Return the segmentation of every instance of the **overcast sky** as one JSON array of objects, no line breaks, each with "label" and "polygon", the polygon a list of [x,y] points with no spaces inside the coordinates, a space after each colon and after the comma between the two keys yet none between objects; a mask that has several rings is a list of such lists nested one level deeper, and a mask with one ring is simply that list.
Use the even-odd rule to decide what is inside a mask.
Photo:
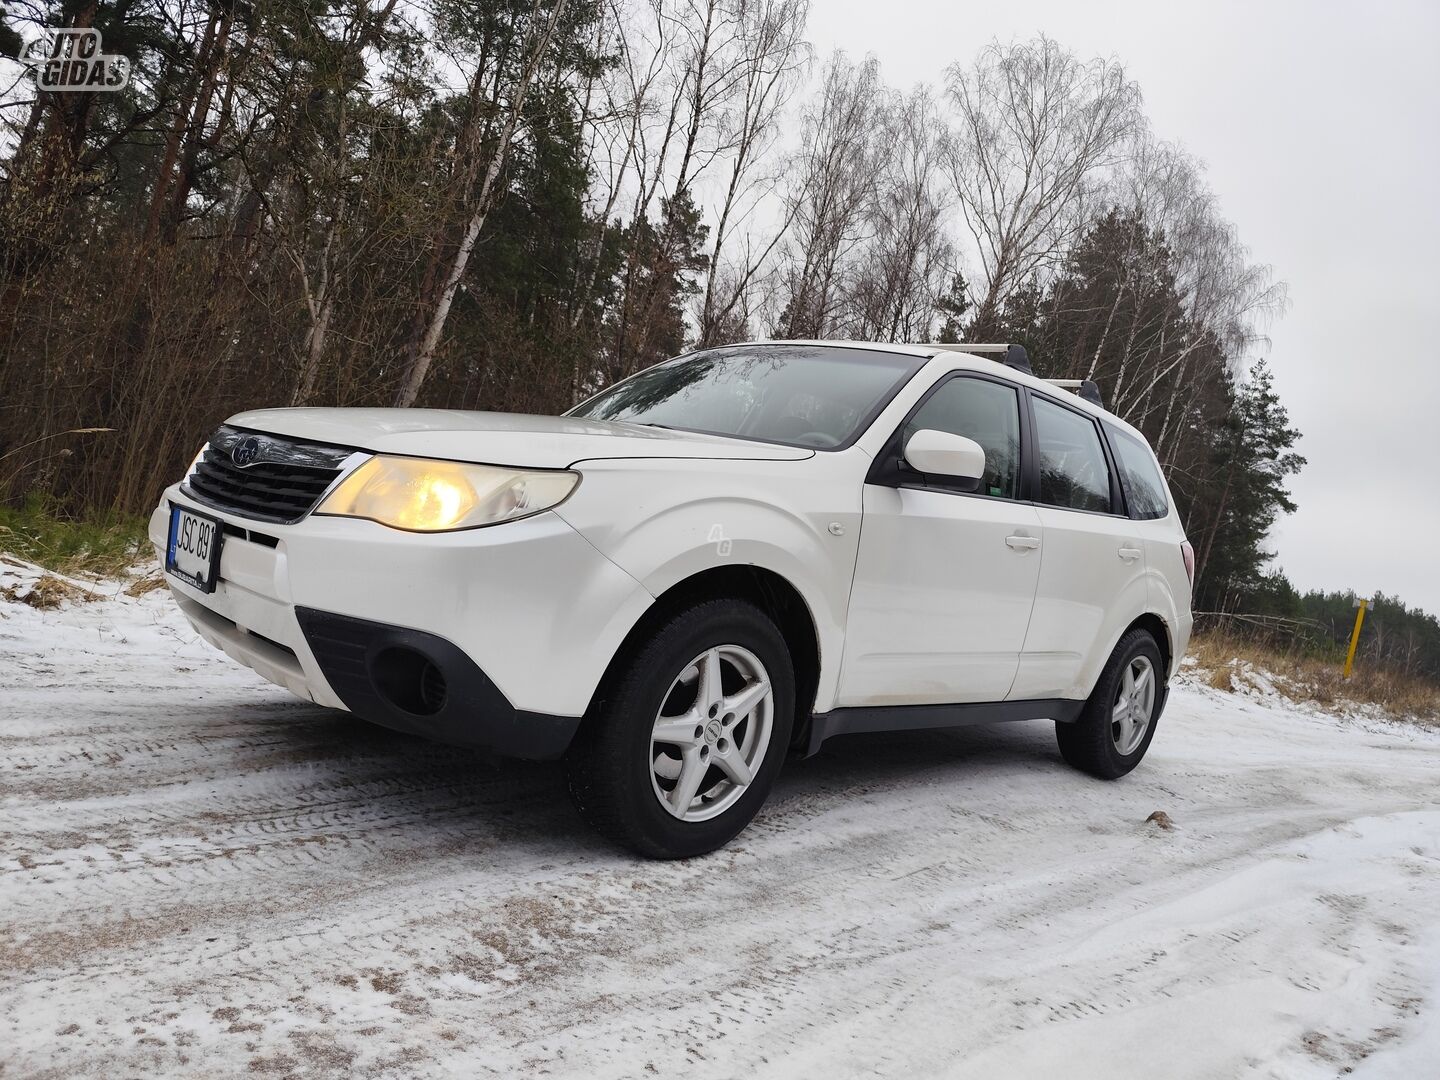
[{"label": "overcast sky", "polygon": [[809,31],[821,60],[833,49],[878,57],[887,83],[904,88],[919,80],[939,84],[947,64],[971,60],[984,42],[1047,34],[1083,57],[1113,54],[1139,83],[1154,130],[1203,159],[1222,208],[1254,255],[1290,286],[1291,308],[1271,328],[1269,358],[1309,465],[1290,485],[1300,510],[1279,525],[1272,540],[1279,563],[1299,588],[1381,590],[1440,614],[1440,329],[1435,318],[1440,293],[1440,3],[1282,3],[1263,0],[1193,4],[1028,0],[962,4],[949,0],[814,0]]}]

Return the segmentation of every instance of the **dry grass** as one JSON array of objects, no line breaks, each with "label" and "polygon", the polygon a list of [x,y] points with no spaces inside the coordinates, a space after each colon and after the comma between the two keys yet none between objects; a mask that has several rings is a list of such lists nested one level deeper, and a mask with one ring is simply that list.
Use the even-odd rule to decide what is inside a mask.
[{"label": "dry grass", "polygon": [[1315,704],[1328,709],[1343,709],[1347,706],[1377,706],[1393,717],[1415,719],[1431,724],[1440,724],[1440,686],[1433,681],[1370,667],[1358,660],[1349,680],[1342,678],[1342,662],[1303,653],[1287,652],[1223,633],[1197,633],[1188,650],[1209,687],[1232,692],[1255,684],[1250,671],[1264,672],[1281,692],[1293,700]]},{"label": "dry grass", "polygon": [[124,590],[125,595],[136,598],[140,597],[167,586],[163,574],[157,571],[139,577]]},{"label": "dry grass", "polygon": [[44,574],[25,590],[18,586],[0,589],[0,596],[7,600],[19,602],[40,610],[51,610],[59,607],[67,601],[90,602],[102,599],[101,595],[52,575]]}]

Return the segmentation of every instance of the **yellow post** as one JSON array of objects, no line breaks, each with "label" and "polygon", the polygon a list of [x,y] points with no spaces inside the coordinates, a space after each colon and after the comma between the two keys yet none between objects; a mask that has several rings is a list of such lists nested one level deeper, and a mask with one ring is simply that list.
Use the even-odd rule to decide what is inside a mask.
[{"label": "yellow post", "polygon": [[1351,676],[1354,658],[1356,654],[1360,633],[1367,607],[1367,600],[1361,599],[1355,602],[1358,609],[1343,671],[1343,676],[1346,680]]}]

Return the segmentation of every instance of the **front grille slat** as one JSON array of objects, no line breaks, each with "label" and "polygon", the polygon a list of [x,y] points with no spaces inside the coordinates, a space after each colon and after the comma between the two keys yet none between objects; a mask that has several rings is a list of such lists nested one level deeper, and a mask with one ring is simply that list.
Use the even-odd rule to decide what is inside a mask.
[{"label": "front grille slat", "polygon": [[242,481],[233,481],[216,477],[197,470],[196,476],[192,477],[192,486],[201,486],[211,489],[212,493],[221,497],[244,498],[253,493],[258,493],[276,501],[288,501],[300,506],[307,506],[324,491],[323,487],[313,492],[303,492],[271,487],[263,484],[247,484]]},{"label": "front grille slat", "polygon": [[206,479],[214,483],[242,489],[261,490],[273,495],[281,495],[299,498],[311,498],[320,493],[328,486],[329,480],[309,485],[286,484],[261,477],[250,477],[220,472],[207,462]]},{"label": "front grille slat", "polygon": [[222,455],[216,456],[214,451],[207,451],[206,457],[213,473],[218,476],[247,483],[286,487],[307,493],[327,486],[333,476],[333,470],[315,470],[303,467],[287,467],[288,474],[278,469],[262,469],[258,466],[242,469],[235,466]]},{"label": "front grille slat", "polygon": [[191,479],[191,486],[212,498],[240,503],[259,498],[264,498],[276,507],[285,507],[303,513],[315,500],[296,496],[280,495],[266,491],[262,488],[250,488],[240,484],[222,483],[217,484],[210,477],[196,476]]},{"label": "front grille slat", "polygon": [[[283,523],[292,523],[311,511],[339,475],[343,464],[354,452],[350,449],[223,426],[215,433],[196,467],[182,486],[200,502],[238,515]],[[241,466],[235,459],[237,446],[250,461]]]}]

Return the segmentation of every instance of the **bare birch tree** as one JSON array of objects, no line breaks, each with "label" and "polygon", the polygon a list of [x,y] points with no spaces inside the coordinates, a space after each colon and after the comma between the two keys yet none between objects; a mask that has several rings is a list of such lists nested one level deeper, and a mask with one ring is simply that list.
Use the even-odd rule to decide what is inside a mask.
[{"label": "bare birch tree", "polygon": [[1085,64],[1043,35],[1033,41],[1007,45],[995,42],[986,47],[972,67],[953,66],[948,73],[948,94],[958,114],[958,130],[949,169],[966,225],[977,246],[985,283],[971,328],[984,337],[1010,292],[1042,269],[1056,265],[1088,223],[1087,198],[1102,171],[1113,164],[1139,120],[1140,91],[1116,61],[1098,59]]},{"label": "bare birch tree", "polygon": [[948,234],[948,200],[942,189],[943,161],[948,152],[948,138],[935,98],[923,85],[904,97],[897,96],[881,113],[886,148],[868,215],[871,236],[863,248],[849,292],[850,327],[846,332],[864,340],[927,341],[937,312],[937,301],[954,269],[954,246]]},{"label": "bare birch tree", "polygon": [[[1287,294],[1268,266],[1252,262],[1233,225],[1221,217],[1215,197],[1205,180],[1203,166],[1184,150],[1141,131],[1133,140],[1117,176],[1117,195],[1124,197],[1132,221],[1143,223],[1163,239],[1163,245],[1150,245],[1133,275],[1138,281],[1156,272],[1155,260],[1164,257],[1171,271],[1180,307],[1175,316],[1142,335],[1134,326],[1120,327],[1119,360],[1111,393],[1116,406],[1140,423],[1159,409],[1166,414],[1156,441],[1165,444],[1197,350],[1217,348],[1236,365],[1265,341],[1263,331],[1270,320],[1284,310]],[[1102,341],[1094,353],[1097,357],[1108,343]]]},{"label": "bare birch tree", "polygon": [[757,169],[777,134],[780,116],[809,55],[803,37],[808,11],[808,0],[760,0],[738,5],[736,45],[740,70],[737,100],[726,121],[722,144],[730,165],[713,232],[707,276],[699,312],[698,345],[718,343],[736,324],[737,308],[786,231],[788,219],[772,229],[768,241],[758,244],[746,243],[738,259],[725,260],[726,246],[735,228],[772,186],[762,182],[760,191],[754,191]]},{"label": "bare birch tree", "polygon": [[787,167],[792,178],[784,210],[792,225],[782,252],[774,331],[779,337],[818,338],[832,334],[841,310],[849,257],[868,235],[867,213],[872,201],[883,150],[879,123],[884,93],[877,64],[872,57],[856,65],[837,52],[825,65],[819,88],[802,115],[802,147]]}]

